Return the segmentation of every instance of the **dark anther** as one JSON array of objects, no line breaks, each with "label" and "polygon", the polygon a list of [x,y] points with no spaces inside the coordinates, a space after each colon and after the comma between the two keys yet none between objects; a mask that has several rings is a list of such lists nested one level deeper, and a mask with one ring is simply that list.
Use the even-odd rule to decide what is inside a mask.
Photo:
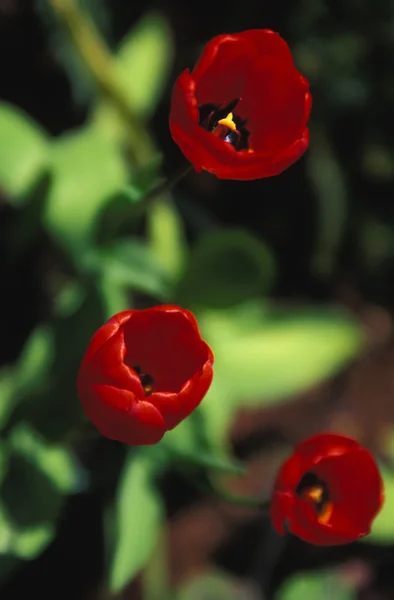
[{"label": "dark anther", "polygon": [[310,501],[315,504],[316,510],[318,514],[322,512],[330,500],[329,492],[326,483],[318,478],[313,472],[307,472],[302,478],[296,488],[296,494],[300,497]]},{"label": "dark anther", "polygon": [[154,392],[154,378],[149,374],[142,371],[141,367],[137,365],[133,367],[133,369],[138,375],[145,393],[148,396]]},{"label": "dark anther", "polygon": [[223,106],[223,104],[204,104],[199,106],[199,125],[208,131],[213,132],[218,126],[219,121],[226,118],[231,113],[233,113],[233,121],[236,127],[235,131],[229,128],[220,135],[223,140],[231,144],[237,151],[247,149],[249,149],[249,141],[250,131],[246,128],[247,120],[240,117],[232,112],[240,100],[236,98],[229,103]]}]

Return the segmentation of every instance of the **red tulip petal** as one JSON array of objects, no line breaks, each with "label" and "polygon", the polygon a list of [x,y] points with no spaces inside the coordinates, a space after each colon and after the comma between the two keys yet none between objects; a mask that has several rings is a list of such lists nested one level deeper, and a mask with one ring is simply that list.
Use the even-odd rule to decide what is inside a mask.
[{"label": "red tulip petal", "polygon": [[99,383],[117,386],[131,391],[138,397],[143,397],[144,395],[140,380],[137,374],[127,366],[124,361],[126,352],[126,348],[124,340],[124,330],[122,327],[103,344],[90,359],[87,363],[84,361],[79,373],[78,378],[77,385],[88,385],[91,383]]},{"label": "red tulip petal", "polygon": [[237,37],[241,38],[251,43],[260,57],[266,57],[270,56],[275,57],[286,63],[293,64],[293,58],[289,47],[285,40],[277,33],[267,29],[253,29],[251,30],[247,30],[237,34]]},{"label": "red tulip petal", "polygon": [[85,412],[103,436],[131,445],[148,445],[157,443],[163,436],[166,430],[164,420],[157,409],[145,401],[137,400],[134,394],[125,390],[106,385],[92,385],[89,389],[85,389],[80,396]]},{"label": "red tulip petal", "polygon": [[368,532],[372,521],[380,509],[383,501],[383,488],[382,479],[374,460],[368,451],[361,447],[354,451],[341,456],[322,459],[312,471],[327,484],[330,494],[330,498],[334,504],[334,510],[329,523],[334,529],[350,531],[357,535]]},{"label": "red tulip petal", "polygon": [[196,83],[196,93],[198,104],[229,102],[235,98],[241,97],[246,74],[251,67],[254,60],[257,56],[256,51],[250,43],[236,35],[219,35],[208,42],[192,73],[192,77]]},{"label": "red tulip petal", "polygon": [[308,439],[296,445],[294,452],[295,453],[302,456],[306,460],[310,462],[310,466],[315,465],[322,459],[332,456],[339,456],[360,449],[360,444],[356,441],[350,438],[340,435],[328,433],[329,434],[319,434]]},{"label": "red tulip petal", "polygon": [[116,314],[106,324],[99,328],[90,341],[89,346],[83,358],[82,366],[99,350],[99,349],[110,337],[116,333],[121,325],[128,320],[130,316],[134,311],[130,310],[126,310]]},{"label": "red tulip petal", "polygon": [[301,136],[305,121],[305,90],[299,74],[292,65],[281,62],[275,58],[263,59],[256,63],[246,80],[242,98],[237,108],[241,116],[248,119],[248,127],[251,132],[250,144],[253,149],[258,152],[274,154],[284,149]]},{"label": "red tulip petal", "polygon": [[179,392],[184,384],[197,372],[201,369],[207,359],[206,347],[195,327],[181,311],[173,312],[157,311],[153,309],[139,312],[137,318],[133,317],[128,321],[125,330],[125,341],[127,350],[125,360],[130,367],[139,365],[145,373],[149,373],[154,379],[156,391],[165,392]]}]

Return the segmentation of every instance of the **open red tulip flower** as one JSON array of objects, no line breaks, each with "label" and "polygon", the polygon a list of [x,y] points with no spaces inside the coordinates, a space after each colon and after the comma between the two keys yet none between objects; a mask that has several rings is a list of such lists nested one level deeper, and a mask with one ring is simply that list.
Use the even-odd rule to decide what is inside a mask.
[{"label": "open red tulip flower", "polygon": [[278,474],[273,493],[270,512],[273,525],[277,532],[283,535],[287,530],[307,542],[317,545],[338,545],[352,542],[368,534],[373,520],[382,506],[384,497],[382,479],[372,455],[355,440],[340,435],[328,434],[320,434],[298,444],[290,458],[284,463]]},{"label": "open red tulip flower", "polygon": [[77,381],[78,393],[84,412],[102,434],[106,437],[132,445],[151,445],[157,443],[167,431],[172,429],[184,419],[197,407],[210,387],[213,375],[213,355],[211,349],[201,337],[196,320],[191,312],[172,305],[163,305],[141,310],[126,310],[115,315],[94,334],[83,358]]},{"label": "open red tulip flower", "polygon": [[212,39],[205,47],[193,71],[185,70],[176,81],[173,92],[170,115],[170,129],[173,138],[197,172],[204,169],[222,179],[250,180],[279,174],[296,161],[307,149],[309,138],[307,123],[312,103],[308,82],[296,69],[287,43],[275,32],[265,29],[261,30],[255,29],[233,34],[220,35]]}]

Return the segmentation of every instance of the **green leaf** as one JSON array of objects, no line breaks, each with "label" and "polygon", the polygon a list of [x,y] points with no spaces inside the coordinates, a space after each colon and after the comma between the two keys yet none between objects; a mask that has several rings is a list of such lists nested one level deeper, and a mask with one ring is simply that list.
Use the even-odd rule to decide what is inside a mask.
[{"label": "green leaf", "polygon": [[0,485],[3,480],[6,474],[8,466],[8,448],[7,448],[5,443],[4,442],[0,442]]},{"label": "green leaf", "polygon": [[156,107],[167,80],[172,63],[174,52],[172,35],[167,20],[158,13],[153,12],[147,14],[142,18],[121,43],[117,56],[117,61],[120,78],[130,99],[130,105],[135,113],[143,117],[149,116]]},{"label": "green leaf", "polygon": [[0,429],[4,428],[16,404],[15,391],[17,381],[16,368],[5,367],[0,372]]},{"label": "green leaf", "polygon": [[119,285],[157,297],[162,300],[167,300],[169,296],[169,282],[165,272],[158,264],[150,248],[144,242],[134,239],[120,239],[110,246],[93,250],[86,255],[86,266],[94,272],[106,275],[108,285]]},{"label": "green leaf", "polygon": [[165,271],[167,276],[173,281],[177,279],[184,266],[187,249],[183,224],[182,220],[174,204],[168,196],[164,196],[157,199],[153,202],[148,213],[148,234],[152,250],[158,264]]},{"label": "green leaf", "polygon": [[[157,106],[169,75],[173,60],[174,51],[172,35],[167,20],[158,13],[153,12],[145,15],[124,39],[121,43],[115,61],[117,79],[122,87],[131,109],[138,118],[147,119],[151,116]],[[111,139],[123,140],[125,135],[125,130],[119,115],[111,104],[105,101],[100,101],[93,114],[93,126],[98,128]]]},{"label": "green leaf", "polygon": [[48,374],[51,365],[54,349],[53,337],[52,332],[47,326],[39,326],[31,335],[26,343],[18,362],[14,367],[2,370],[0,374],[0,429],[6,426],[16,406],[28,396],[40,389],[47,382]]},{"label": "green leaf", "polygon": [[245,399],[255,400],[259,403],[278,398],[284,398],[302,391],[316,384],[337,372],[361,350],[363,337],[361,329],[356,321],[337,311],[295,310],[275,315],[274,312],[261,323],[257,323],[254,331],[242,331],[231,312],[206,313],[203,318],[203,325],[207,340],[215,350],[215,373],[225,377],[235,396]]},{"label": "green leaf", "polygon": [[227,230],[213,230],[201,238],[193,250],[185,274],[179,284],[177,299],[180,304],[191,306],[214,307],[228,307],[250,299],[261,296],[269,291],[273,282],[275,270],[274,260],[270,252],[263,242],[248,232],[240,229],[229,229]]},{"label": "green leaf", "polygon": [[112,592],[119,592],[139,572],[149,559],[154,549],[163,520],[163,510],[162,503],[154,484],[155,467],[151,457],[143,452],[132,452],[128,456],[117,493],[116,508],[116,524],[117,528],[115,550],[110,568],[110,587]]},{"label": "green leaf", "polygon": [[77,464],[65,448],[46,444],[35,431],[24,423],[13,429],[7,444],[8,460],[7,468],[2,485],[0,512],[0,553],[27,559],[35,558],[53,538],[56,522],[64,503],[65,495],[76,489],[78,474]]},{"label": "green leaf", "polygon": [[65,494],[73,492],[76,488],[78,480],[78,474],[77,465],[75,459],[65,447],[46,444],[34,430],[26,424],[21,424],[14,429],[10,438],[11,447],[16,452],[31,462],[43,473],[48,477],[60,493]]},{"label": "green leaf", "polygon": [[53,184],[49,193],[45,218],[45,224],[52,235],[61,241],[74,256],[78,257],[80,252],[92,244],[99,214],[109,198],[122,190],[127,180],[127,172],[125,163],[118,147],[95,131],[88,129],[65,135],[58,139],[54,145],[52,158]]},{"label": "green leaf", "polygon": [[383,478],[384,486],[384,492],[385,500],[381,511],[376,518],[372,525],[371,533],[362,540],[362,541],[374,543],[391,545],[394,541],[394,474],[392,470],[380,465],[380,470]]},{"label": "green leaf", "polygon": [[19,203],[35,184],[48,166],[49,158],[49,144],[45,132],[31,119],[16,107],[0,102],[0,138],[2,142],[0,146],[0,188],[8,194],[15,203]]},{"label": "green leaf", "polygon": [[276,600],[304,600],[308,599],[331,600],[335,597],[335,600],[355,600],[356,596],[356,592],[348,582],[343,578],[332,572],[323,572],[313,573],[298,574],[288,579],[280,589],[276,596]]},{"label": "green leaf", "polygon": [[42,389],[25,403],[23,407],[23,417],[30,423],[46,438],[55,441],[62,439],[70,433],[72,429],[80,425],[83,419],[83,412],[78,398],[75,384],[81,360],[87,346],[93,334],[107,319],[104,309],[102,296],[96,282],[84,277],[84,296],[81,304],[76,306],[77,310],[64,316],[59,316],[52,322],[53,348],[51,359],[50,370],[46,378]]},{"label": "green leaf", "polygon": [[[21,530],[15,525],[10,520],[4,505],[0,503],[0,551],[1,563],[4,559],[4,555],[26,559],[34,559],[43,551],[53,538],[54,534],[54,526],[48,523],[30,526]],[[4,574],[0,571],[0,580]],[[7,571],[4,575],[8,575]]]},{"label": "green leaf", "polygon": [[291,310],[278,313],[268,312],[266,306],[247,304],[236,308],[218,311],[206,311],[197,316],[205,338],[214,350],[215,358],[215,375],[213,383],[201,405],[211,437],[219,443],[225,438],[228,426],[240,406],[266,405],[282,401],[311,387],[336,373],[361,350],[363,339],[361,329],[357,322],[338,311],[328,310]]},{"label": "green leaf", "polygon": [[259,600],[260,596],[257,591],[243,581],[237,579],[219,571],[213,571],[204,573],[195,577],[181,586],[180,590],[176,596],[176,600],[201,600],[205,599],[214,600]]}]

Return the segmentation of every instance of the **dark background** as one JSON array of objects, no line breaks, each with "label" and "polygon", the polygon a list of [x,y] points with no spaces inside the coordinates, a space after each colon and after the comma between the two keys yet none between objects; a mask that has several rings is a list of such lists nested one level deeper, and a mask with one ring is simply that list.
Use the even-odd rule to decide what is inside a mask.
[{"label": "dark background", "polygon": [[[209,175],[192,175],[177,187],[176,198],[182,210],[187,195],[195,222],[243,225],[255,232],[271,246],[280,265],[273,296],[296,301],[309,300],[344,304],[361,317],[372,340],[373,358],[363,385],[364,398],[357,404],[346,380],[340,407],[330,407],[333,420],[347,414],[359,419],[375,441],[380,424],[390,417],[392,357],[391,340],[391,320],[394,303],[393,271],[394,267],[394,121],[392,117],[394,94],[394,2],[390,0],[293,0],[214,3],[204,0],[154,2],[102,1],[88,3],[113,48],[144,12],[152,7],[167,16],[176,39],[176,59],[166,91],[150,125],[165,158],[164,171],[171,174],[183,160],[169,133],[167,121],[172,84],[182,69],[192,66],[203,44],[214,35],[250,28],[269,28],[277,31],[290,43],[297,66],[310,81],[312,94],[311,143],[307,155],[279,177],[251,182],[220,181]],[[54,136],[84,123],[88,110],[82,94],[75,94],[60,56],[54,51],[57,41],[41,4],[23,0],[0,0],[0,98],[20,106]],[[2,598],[17,598],[34,590],[44,598],[99,598],[96,586],[102,572],[100,496],[79,496],[69,503],[57,539],[42,556],[19,572],[0,591]],[[11,274],[2,266],[10,241],[16,216],[6,198],[0,195],[0,332],[0,364],[14,361],[34,324],[41,321],[50,301],[46,278],[54,252],[44,234],[37,238]],[[277,557],[269,582],[259,582],[271,592],[289,571],[300,568],[312,568],[350,558],[363,560],[372,570],[358,597],[363,600],[391,600],[394,596],[392,571],[394,567],[393,548],[357,544],[338,550],[317,549],[293,539],[271,553]],[[209,544],[202,554],[237,575],[259,578],[260,540],[263,525],[251,515],[247,519],[237,518],[214,549]],[[200,515],[202,530],[211,528],[198,511],[200,497],[179,478],[162,482],[170,514],[176,514],[180,507],[197,504],[194,520]],[[270,436],[252,435],[250,426],[239,426],[236,449],[241,457],[252,457],[255,448],[271,444]],[[302,433],[321,416],[302,417],[304,398],[296,399],[302,407],[287,417],[285,408],[272,418],[273,422],[300,421],[296,427]],[[373,429],[371,406],[384,397],[385,404]],[[137,598],[138,592],[134,587],[127,597]],[[102,441],[103,457],[108,449]]]}]

